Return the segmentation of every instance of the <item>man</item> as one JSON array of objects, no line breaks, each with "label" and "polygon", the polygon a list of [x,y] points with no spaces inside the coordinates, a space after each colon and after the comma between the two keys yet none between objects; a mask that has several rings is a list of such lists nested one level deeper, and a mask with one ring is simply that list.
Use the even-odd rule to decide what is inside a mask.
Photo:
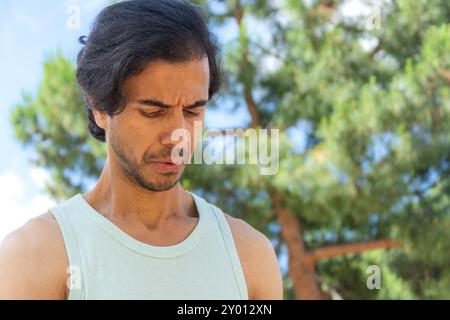
[{"label": "man", "polygon": [[195,121],[203,122],[207,103],[219,89],[220,75],[217,59],[217,48],[197,8],[183,1],[165,0],[121,2],[106,8],[99,14],[87,39],[79,38],[84,46],[78,56],[77,81],[86,98],[90,132],[97,139],[106,143],[108,156],[99,180],[93,189],[84,195],[78,194],[28,222],[5,238],[0,248],[0,298],[7,299],[282,299],[282,282],[274,250],[266,237],[241,220],[233,218],[200,197],[183,189],[179,181],[186,164],[174,161],[173,152],[180,141],[172,139],[172,133],[179,128],[189,133],[188,152],[196,143],[194,128]]}]

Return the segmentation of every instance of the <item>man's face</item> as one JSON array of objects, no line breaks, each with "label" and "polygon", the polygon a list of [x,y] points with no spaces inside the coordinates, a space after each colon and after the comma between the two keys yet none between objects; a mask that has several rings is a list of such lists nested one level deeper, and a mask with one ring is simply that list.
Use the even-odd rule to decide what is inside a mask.
[{"label": "man's face", "polygon": [[108,119],[107,142],[111,159],[127,177],[139,185],[151,191],[162,191],[170,189],[177,184],[185,168],[185,164],[176,166],[160,162],[173,161],[171,157],[172,150],[181,140],[172,140],[172,133],[177,129],[185,129],[189,134],[190,138],[188,142],[190,152],[189,159],[193,152],[192,148],[195,146],[194,121],[204,121],[206,103],[208,99],[209,77],[208,58],[182,63],[170,64],[163,61],[153,62],[146,67],[143,72],[128,79],[125,83],[125,93],[127,100],[127,104],[123,112]]}]

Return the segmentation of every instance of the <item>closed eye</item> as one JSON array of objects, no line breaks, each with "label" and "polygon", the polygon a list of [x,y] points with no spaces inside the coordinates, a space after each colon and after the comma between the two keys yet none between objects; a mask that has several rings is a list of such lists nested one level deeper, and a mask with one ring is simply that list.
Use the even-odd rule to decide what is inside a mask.
[{"label": "closed eye", "polygon": [[[163,110],[159,110],[159,111],[149,113],[149,112],[140,111],[140,112],[143,116],[151,118],[155,118],[163,114],[164,112]],[[191,117],[196,117],[200,115],[200,114],[201,113],[188,110],[184,110],[185,114],[186,114]]]},{"label": "closed eye", "polygon": [[162,111],[151,112],[151,113],[140,111],[141,114],[146,117],[153,118],[157,117],[162,114]]},{"label": "closed eye", "polygon": [[193,117],[200,115],[200,113],[198,112],[196,112],[188,110],[184,110],[184,112],[190,116],[194,116]]}]

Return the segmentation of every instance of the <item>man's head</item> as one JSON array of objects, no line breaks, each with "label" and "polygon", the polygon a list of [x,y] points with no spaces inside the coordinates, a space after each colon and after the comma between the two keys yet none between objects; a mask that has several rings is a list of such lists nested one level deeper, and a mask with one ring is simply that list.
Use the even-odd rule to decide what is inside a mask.
[{"label": "man's head", "polygon": [[133,181],[146,189],[154,191],[163,191],[171,188],[179,181],[184,167],[174,168],[158,162],[171,161],[172,150],[178,142],[171,139],[173,131],[177,129],[185,129],[190,135],[189,145],[191,153],[194,146],[194,121],[203,121],[206,104],[220,88],[220,75],[217,46],[204,21],[198,8],[184,1],[170,0],[137,0],[121,2],[108,7],[99,14],[87,39],[81,38],[80,41],[85,45],[78,55],[77,78],[80,87],[86,98],[90,132],[97,139],[108,144],[108,155],[112,164]]}]

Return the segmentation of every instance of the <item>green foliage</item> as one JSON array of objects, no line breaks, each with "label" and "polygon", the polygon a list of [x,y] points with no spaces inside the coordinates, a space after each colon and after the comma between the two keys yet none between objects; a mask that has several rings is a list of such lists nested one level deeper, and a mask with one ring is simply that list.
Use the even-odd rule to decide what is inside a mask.
[{"label": "green foliage", "polygon": [[89,181],[88,179],[97,176],[102,167],[106,154],[104,149],[99,144],[88,138],[87,124],[82,101],[75,79],[75,69],[71,62],[64,57],[58,50],[55,55],[49,56],[44,64],[43,77],[35,98],[28,94],[24,94],[23,102],[15,106],[11,115],[11,122],[14,128],[17,139],[26,146],[32,146],[35,155],[32,161],[36,166],[47,168],[52,177],[46,183],[46,191],[56,199],[62,199],[81,191]]}]

